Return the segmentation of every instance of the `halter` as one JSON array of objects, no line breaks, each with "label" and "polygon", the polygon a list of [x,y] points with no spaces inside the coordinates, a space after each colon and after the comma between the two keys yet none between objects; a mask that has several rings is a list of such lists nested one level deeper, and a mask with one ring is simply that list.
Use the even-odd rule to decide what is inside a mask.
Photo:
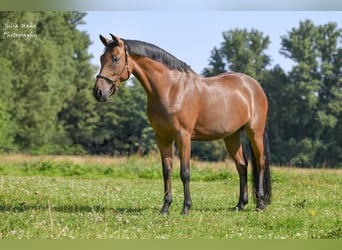
[{"label": "halter", "polygon": [[131,73],[129,69],[128,62],[128,52],[126,48],[126,46],[124,46],[125,52],[125,65],[120,73],[116,75],[116,79],[113,79],[113,80],[107,77],[100,74],[99,73],[96,77],[97,79],[100,78],[104,79],[112,84],[114,89],[114,93],[118,90],[119,86],[117,83],[120,79],[121,75],[123,74],[126,69],[128,73],[128,76],[126,80],[129,78]]}]

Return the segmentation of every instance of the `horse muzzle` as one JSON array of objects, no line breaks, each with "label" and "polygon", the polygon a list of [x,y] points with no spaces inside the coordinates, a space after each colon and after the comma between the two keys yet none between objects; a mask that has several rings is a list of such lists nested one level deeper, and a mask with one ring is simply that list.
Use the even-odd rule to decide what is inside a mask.
[{"label": "horse muzzle", "polygon": [[93,90],[93,94],[97,101],[103,101],[101,102],[107,101],[107,99],[116,93],[118,89],[119,84],[117,84],[118,80],[113,80],[107,77],[101,75],[97,75],[96,77],[97,79]]},{"label": "horse muzzle", "polygon": [[111,89],[99,88],[95,86],[93,89],[93,95],[97,101],[104,102],[108,100],[109,98],[113,93],[112,93]]}]

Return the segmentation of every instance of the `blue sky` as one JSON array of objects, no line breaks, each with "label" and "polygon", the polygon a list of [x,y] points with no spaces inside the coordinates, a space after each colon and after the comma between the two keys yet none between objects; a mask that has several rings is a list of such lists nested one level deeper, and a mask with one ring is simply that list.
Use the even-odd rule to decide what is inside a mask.
[{"label": "blue sky", "polygon": [[272,61],[272,65],[279,64],[287,71],[291,69],[292,61],[279,54],[281,37],[285,35],[294,27],[298,27],[300,21],[307,19],[312,20],[316,25],[330,22],[334,22],[338,23],[339,28],[342,28],[342,12],[329,11],[325,12],[321,11],[316,12],[304,11],[112,11],[108,12],[94,11],[89,11],[84,19],[86,24],[79,27],[81,30],[85,30],[89,35],[93,43],[88,50],[94,57],[92,60],[93,64],[99,65],[99,58],[103,51],[103,46],[98,37],[100,33],[108,37],[110,32],[122,38],[146,41],[156,45],[166,50],[178,58],[184,61],[192,67],[196,72],[201,73],[204,68],[208,66],[208,61],[210,57],[211,51],[215,46],[219,47],[223,40],[222,36],[222,32],[237,28],[257,29],[270,37],[271,43],[266,53],[271,56]]}]

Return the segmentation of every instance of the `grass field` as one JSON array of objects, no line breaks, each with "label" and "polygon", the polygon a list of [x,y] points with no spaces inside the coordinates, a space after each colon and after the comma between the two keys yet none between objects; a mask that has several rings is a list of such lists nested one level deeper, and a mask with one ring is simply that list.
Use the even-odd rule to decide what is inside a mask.
[{"label": "grass field", "polygon": [[183,199],[182,185],[179,176],[178,161],[175,161],[173,179],[174,202],[171,207],[169,216],[160,216],[159,211],[162,204],[163,186],[159,158],[156,154],[145,158],[138,157],[122,158],[96,157],[37,157],[21,155],[0,156],[0,239],[177,239],[223,239],[227,238],[248,239],[342,239],[342,170],[316,169],[272,168],[273,186],[273,203],[263,212],[256,212],[252,199],[244,212],[236,212],[229,209],[236,204],[238,197],[238,175],[233,165],[229,162],[211,163],[192,161],[192,176],[191,187],[193,206],[189,216],[180,215]]}]

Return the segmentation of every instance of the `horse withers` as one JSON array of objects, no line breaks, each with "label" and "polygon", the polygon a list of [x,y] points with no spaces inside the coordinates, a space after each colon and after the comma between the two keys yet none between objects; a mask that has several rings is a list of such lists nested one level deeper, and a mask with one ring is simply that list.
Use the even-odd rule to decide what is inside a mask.
[{"label": "horse withers", "polygon": [[263,210],[271,200],[271,180],[267,134],[265,130],[268,107],[266,95],[258,82],[250,76],[240,73],[226,73],[211,77],[204,77],[197,74],[185,63],[157,46],[145,42],[133,40],[125,40],[111,34],[111,40],[100,35],[100,39],[106,48],[101,56],[101,67],[93,89],[94,97],[99,101],[106,101],[111,96],[115,94],[121,82],[127,80],[132,73],[139,81],[147,94],[147,115],[154,130],[157,144],[160,151],[163,171],[164,185],[164,200],[161,213],[168,214],[172,199],[171,177],[173,157],[173,142],[177,143],[180,160],[180,174],[184,189],[184,201],[182,213],[187,215],[192,205],[189,183],[190,179],[190,163],[191,141],[195,140],[202,141],[223,139],[228,153],[234,161],[239,174],[240,186],[239,200],[235,208],[242,211],[248,202],[247,175],[247,159],[244,155],[240,138],[242,131],[245,131],[251,146],[251,155],[253,178],[253,193],[255,198],[257,210]]}]

